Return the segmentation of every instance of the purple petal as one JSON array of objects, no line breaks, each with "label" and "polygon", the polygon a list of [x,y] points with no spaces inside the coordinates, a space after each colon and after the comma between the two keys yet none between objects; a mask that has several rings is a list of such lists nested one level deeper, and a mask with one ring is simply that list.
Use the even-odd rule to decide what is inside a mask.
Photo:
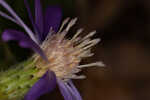
[{"label": "purple petal", "polygon": [[41,39],[39,35],[41,35],[41,33],[40,33],[38,28],[33,19],[32,12],[31,14],[31,9],[30,8],[27,0],[24,0],[25,6],[26,6],[29,17],[29,18],[31,22],[35,32],[38,36],[38,37],[41,42]]},{"label": "purple petal", "polygon": [[60,80],[57,80],[58,85],[61,93],[63,96],[65,100],[74,100],[71,94],[66,85],[67,84]]},{"label": "purple petal", "polygon": [[16,13],[5,1],[6,0],[0,0],[0,4],[7,10],[8,10],[8,11],[16,20],[19,24],[20,25],[21,25],[30,37],[34,42],[39,43],[39,42],[36,38],[34,34],[30,29],[22,20]]},{"label": "purple petal", "polygon": [[33,18],[30,7],[29,6],[28,1],[26,0],[24,0],[24,3],[27,9],[27,11],[29,16],[30,22],[31,20],[32,25],[34,25],[34,21]]},{"label": "purple petal", "polygon": [[43,27],[44,29],[43,23],[44,25],[43,21],[44,23],[43,18],[43,16],[41,3],[40,0],[35,0],[35,22],[41,34],[42,32],[43,34]]},{"label": "purple petal", "polygon": [[75,96],[77,100],[82,100],[82,98],[76,87],[74,85],[72,81],[70,79],[68,82],[69,88],[71,88],[72,92]]},{"label": "purple petal", "polygon": [[0,15],[5,18],[19,25],[21,24],[12,17],[1,11],[0,10]]},{"label": "purple petal", "polygon": [[44,38],[45,38],[50,30],[51,26],[55,32],[57,32],[61,21],[62,15],[62,9],[60,7],[56,6],[50,6],[46,8],[46,10],[44,18]]},{"label": "purple petal", "polygon": [[33,86],[26,95],[25,98],[25,100],[37,100],[40,96],[44,94],[52,91],[56,86],[56,77],[54,73],[55,72],[50,71],[52,72],[48,71],[38,82],[33,85]]},{"label": "purple petal", "polygon": [[41,56],[44,60],[48,61],[47,58],[40,47],[30,38],[22,32],[16,30],[10,29],[8,29],[4,31],[2,35],[2,39],[5,41],[15,40],[18,41],[20,46],[26,48],[30,48],[41,55]]},{"label": "purple petal", "polygon": [[58,80],[58,84],[61,92],[64,97],[65,100],[82,100],[82,97],[81,97],[79,92],[77,90],[73,84],[71,80],[70,80],[66,82],[64,82],[60,80]]}]

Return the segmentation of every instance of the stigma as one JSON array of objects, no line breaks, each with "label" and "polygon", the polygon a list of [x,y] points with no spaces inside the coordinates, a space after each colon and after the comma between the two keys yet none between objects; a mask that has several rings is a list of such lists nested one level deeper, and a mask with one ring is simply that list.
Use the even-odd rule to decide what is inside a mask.
[{"label": "stigma", "polygon": [[[78,29],[73,37],[69,39],[66,38],[66,36],[69,32],[70,28],[76,23],[77,19],[77,18],[70,20],[68,17],[67,19],[63,21],[62,25],[57,33],[55,32],[51,29],[47,37],[41,45],[41,47],[46,55],[48,59],[49,62],[45,62],[40,56],[36,54],[34,57],[35,58],[36,68],[40,70],[36,76],[41,77],[45,72],[49,70],[53,71],[56,75],[56,77],[62,80],[73,79],[82,79],[86,77],[83,75],[76,75],[76,73],[80,72],[82,68],[96,66],[103,66],[105,65],[101,62],[100,61],[88,64],[82,65],[80,65],[80,62],[85,58],[90,57],[94,55],[95,54],[91,52],[92,47],[96,45],[96,44],[100,42],[100,40],[99,38],[93,39],[90,38],[97,33],[95,32],[97,31],[93,31],[83,37],[80,36],[83,31],[83,29]],[[66,25],[67,24],[69,25]]]}]

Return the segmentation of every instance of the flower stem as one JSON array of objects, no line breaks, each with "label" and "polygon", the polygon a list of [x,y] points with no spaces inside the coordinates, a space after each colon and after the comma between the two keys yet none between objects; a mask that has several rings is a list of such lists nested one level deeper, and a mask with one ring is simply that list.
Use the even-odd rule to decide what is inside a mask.
[{"label": "flower stem", "polygon": [[0,100],[21,100],[27,92],[32,86],[39,78],[38,77],[34,77],[34,76],[38,71],[38,70],[35,66],[34,61],[33,63],[33,59],[28,59],[28,60],[15,66],[10,69],[9,69],[6,71],[0,73]]}]

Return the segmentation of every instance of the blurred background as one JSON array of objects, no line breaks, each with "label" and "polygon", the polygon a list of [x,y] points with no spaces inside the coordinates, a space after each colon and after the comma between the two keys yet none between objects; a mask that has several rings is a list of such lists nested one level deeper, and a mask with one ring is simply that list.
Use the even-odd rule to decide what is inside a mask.
[{"label": "blurred background", "polygon": [[[84,80],[75,80],[74,82],[83,97],[83,100],[150,100],[150,1],[148,0],[41,0],[45,8],[48,5],[60,5],[63,10],[63,18],[70,17],[78,17],[79,21],[74,29],[82,27],[85,28],[84,35],[93,30],[97,30],[97,35],[94,37],[99,37],[102,41],[94,48],[95,56],[89,59],[85,59],[82,63],[87,63],[100,60],[104,62],[106,66],[105,68],[100,68],[94,67],[83,70],[82,74],[84,74],[88,77]],[[20,48],[15,42],[4,43],[0,38],[0,69],[6,69],[12,65],[17,63],[26,59],[32,55],[32,51],[27,49]],[[27,24],[30,25],[27,13],[22,0],[7,0],[9,3]],[[45,95],[40,98],[40,100],[64,100],[57,89],[53,92]],[[0,18],[0,34],[4,29],[11,28],[15,28],[21,30],[18,26],[1,17]],[[33,8],[34,0],[30,0],[31,7]],[[5,10],[2,7],[1,10]]]}]

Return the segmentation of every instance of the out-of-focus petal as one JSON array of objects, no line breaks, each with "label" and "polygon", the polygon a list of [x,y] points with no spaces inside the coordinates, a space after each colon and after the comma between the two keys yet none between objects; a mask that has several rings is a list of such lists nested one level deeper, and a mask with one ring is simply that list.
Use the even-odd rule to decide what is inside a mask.
[{"label": "out-of-focus petal", "polygon": [[44,17],[44,35],[43,33],[44,38],[45,38],[50,30],[51,26],[52,28],[55,32],[57,32],[62,18],[62,9],[60,7],[56,6],[48,6],[46,9],[46,11]]},{"label": "out-of-focus petal", "polygon": [[39,41],[41,41],[41,37],[40,39],[41,33],[39,31],[39,30],[36,24],[35,23],[32,15],[31,10],[30,8],[27,0],[24,0],[25,5],[27,9],[28,15],[33,27],[36,34],[38,35]]},{"label": "out-of-focus petal", "polygon": [[44,21],[43,16],[42,8],[41,4],[41,0],[35,0],[35,22],[41,34],[43,33],[43,31],[44,25],[43,27],[44,22],[43,19]]},{"label": "out-of-focus petal", "polygon": [[63,96],[65,100],[74,100],[72,96],[72,95],[68,89],[66,85],[68,85],[62,81],[58,79],[57,81],[60,91]]},{"label": "out-of-focus petal", "polygon": [[62,80],[57,80],[58,85],[61,92],[65,100],[82,100],[82,96],[81,98],[80,94],[74,85],[71,80],[69,80],[66,82],[60,81]]},{"label": "out-of-focus petal", "polygon": [[52,91],[56,86],[56,77],[54,73],[55,72],[48,71],[38,82],[33,85],[33,86],[26,95],[25,98],[25,100],[37,100],[40,96],[44,94]]},{"label": "out-of-focus petal", "polygon": [[39,44],[38,46],[35,42],[22,32],[16,30],[10,29],[8,29],[4,31],[2,35],[2,39],[5,41],[15,40],[18,41],[20,46],[26,48],[30,48],[39,54],[40,54],[43,59],[47,61],[47,58],[40,47],[39,48]]},{"label": "out-of-focus petal", "polygon": [[33,25],[34,25],[34,21],[33,18],[30,7],[29,6],[28,1],[26,0],[24,0],[25,7],[27,8],[27,13],[28,11],[29,18],[32,24]]},{"label": "out-of-focus petal", "polygon": [[19,24],[20,25],[21,25],[30,37],[34,42],[38,43],[38,41],[35,36],[33,32],[31,30],[22,20],[16,13],[5,1],[6,0],[0,0],[0,5],[1,5],[14,17]]},{"label": "out-of-focus petal", "polygon": [[74,85],[72,81],[70,80],[68,80],[68,84],[69,86],[67,87],[71,88],[72,91],[71,91],[75,97],[76,99],[77,100],[82,100],[82,98],[76,87]]}]

